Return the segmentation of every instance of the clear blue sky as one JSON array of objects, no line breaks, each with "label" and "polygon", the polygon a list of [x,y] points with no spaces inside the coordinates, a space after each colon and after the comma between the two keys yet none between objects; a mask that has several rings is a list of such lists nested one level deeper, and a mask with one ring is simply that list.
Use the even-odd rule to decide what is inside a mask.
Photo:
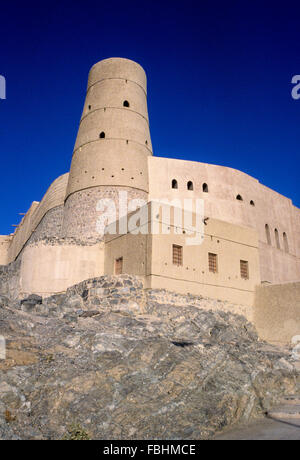
[{"label": "clear blue sky", "polygon": [[5,76],[7,81],[7,100],[0,100],[1,203],[0,234],[13,232],[11,225],[19,222],[18,212],[25,212],[33,200],[40,200],[51,182],[59,175],[68,171],[84,99],[89,68],[96,62],[108,57],[127,57],[140,63],[148,74],[148,102],[152,140],[155,155],[226,165],[243,171],[257,178],[264,184],[289,197],[300,208],[299,173],[300,101],[291,98],[292,76],[300,73],[300,47],[299,28],[300,6],[295,2],[212,0],[184,1],[134,1],[45,1],[35,2],[1,1],[0,58],[0,74]]}]

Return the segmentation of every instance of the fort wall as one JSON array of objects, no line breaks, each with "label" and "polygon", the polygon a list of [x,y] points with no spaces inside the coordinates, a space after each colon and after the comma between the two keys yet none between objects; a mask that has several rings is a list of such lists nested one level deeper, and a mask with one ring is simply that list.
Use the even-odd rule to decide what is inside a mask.
[{"label": "fort wall", "polygon": [[66,244],[45,244],[45,242],[39,242],[28,246],[23,250],[20,274],[20,291],[21,295],[25,295],[35,293],[44,296],[65,291],[69,287],[86,279],[101,276],[104,272],[104,248],[103,244],[99,243],[95,245],[83,246],[65,243]]},{"label": "fort wall", "polygon": [[8,262],[8,250],[12,240],[12,236],[0,235],[0,265],[6,265]]},{"label": "fort wall", "polygon": [[[105,254],[105,275],[114,275],[114,264],[117,259],[122,258],[122,267],[123,273],[134,274],[145,277],[145,287],[155,289],[166,289],[184,294],[187,293],[225,300],[233,303],[253,306],[255,286],[260,283],[259,259],[257,234],[254,229],[239,226],[214,219],[210,219],[204,227],[204,238],[202,244],[192,245],[186,245],[187,234],[190,228],[183,223],[181,228],[174,224],[174,213],[170,212],[170,222],[160,208],[158,219],[156,215],[156,203],[151,202],[147,206],[148,210],[148,222],[140,227],[142,234],[135,235],[133,231],[123,235],[114,235],[108,234],[105,238],[106,245]],[[181,260],[176,263],[173,259],[173,245],[181,248]],[[241,261],[246,261],[249,275],[244,278],[241,277]],[[151,232],[153,225],[153,218],[159,222],[160,228],[158,233]],[[209,253],[215,257],[215,268],[209,266]],[[162,225],[169,228],[169,234],[163,234]],[[193,212],[190,221],[195,221],[195,216]],[[133,213],[127,217],[131,219]]]},{"label": "fort wall", "polygon": [[275,285],[265,285],[257,286],[255,295],[254,314],[254,323],[257,329],[259,336],[264,340],[277,344],[283,344],[290,343],[293,336],[300,334],[300,282]]},{"label": "fort wall", "polygon": [[[200,198],[204,200],[204,212],[207,216],[237,225],[247,226],[257,230],[259,242],[261,280],[274,283],[290,281],[300,279],[300,260],[299,255],[300,235],[299,231],[300,217],[300,210],[292,205],[291,200],[266,187],[245,173],[226,167],[195,162],[162,158],[152,157],[148,159],[149,169],[149,200],[185,198]],[[270,232],[270,244],[267,240],[266,230],[267,224]],[[187,182],[192,182],[193,190],[187,190]],[[278,232],[279,246],[278,249],[275,234],[275,228]],[[177,180],[177,188],[172,188],[172,180]],[[285,233],[288,248],[285,247],[284,235]],[[202,191],[205,184],[208,191]],[[238,200],[238,196],[243,199]]]},{"label": "fort wall", "polygon": [[[30,208],[15,231],[13,235],[11,243],[8,249],[8,262],[11,262],[16,259],[30,238],[39,238],[43,234],[49,234],[46,236],[60,236],[61,227],[62,211],[68,178],[68,174],[64,174],[55,180],[48,189],[41,202],[33,202]],[[56,208],[57,209],[47,216],[46,215],[50,210],[54,210]],[[37,235],[33,236],[35,230],[37,230]],[[40,223],[41,225],[38,230],[37,229]]]},{"label": "fort wall", "polygon": [[[82,241],[99,241],[103,240],[103,236],[99,230],[98,224],[102,211],[107,212],[106,207],[99,209],[98,204],[100,200],[111,200],[116,204],[115,209],[115,215],[117,220],[119,216],[119,194],[120,188],[116,186],[100,186],[82,190],[69,196],[65,204],[63,228],[63,234],[69,237],[74,237]],[[121,189],[127,192],[128,200],[139,199],[147,201],[148,196],[147,193],[140,190],[125,186]]]}]

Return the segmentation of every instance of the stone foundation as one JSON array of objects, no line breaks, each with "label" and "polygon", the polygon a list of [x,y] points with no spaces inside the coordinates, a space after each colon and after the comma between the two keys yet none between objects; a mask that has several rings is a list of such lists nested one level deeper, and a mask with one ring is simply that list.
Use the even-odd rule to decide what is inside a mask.
[{"label": "stone foundation", "polygon": [[173,305],[184,307],[193,307],[215,311],[222,311],[245,316],[249,321],[253,322],[253,308],[249,306],[231,303],[230,302],[206,297],[193,295],[189,294],[185,295],[161,289],[149,289],[147,292],[148,305],[154,304],[159,305],[169,305],[171,309]]},{"label": "stone foundation", "polygon": [[36,228],[27,242],[29,244],[42,240],[46,238],[57,237],[62,237],[62,228],[64,208],[63,206],[57,206],[47,212],[39,224]]},{"label": "stone foundation", "polygon": [[116,205],[116,221],[119,216],[118,208],[119,196],[119,191],[126,191],[128,194],[128,200],[139,199],[147,200],[148,194],[140,190],[127,187],[108,187],[100,186],[76,192],[69,196],[65,204],[63,231],[64,236],[69,237],[74,237],[82,241],[89,240],[100,241],[104,238],[97,230],[97,221],[101,215],[101,211],[97,211],[97,203],[103,199],[112,199]]},{"label": "stone foundation", "polygon": [[82,298],[86,306],[92,306],[101,305],[101,307],[106,307],[112,305],[118,305],[134,301],[144,305],[145,303],[145,293],[143,285],[143,281],[140,277],[126,275],[104,276],[97,278],[86,280],[67,289],[66,294],[69,297],[78,295]]},{"label": "stone foundation", "polygon": [[[50,241],[59,240],[62,236],[62,227],[64,207],[63,205],[50,209],[44,216],[35,229],[31,234],[31,235],[20,249],[18,253],[15,253],[16,260],[21,257],[26,247],[39,242],[40,241]],[[12,254],[10,254],[10,258],[15,256]]]},{"label": "stone foundation", "polygon": [[3,295],[11,299],[15,299],[19,296],[20,290],[20,271],[21,263],[20,259],[7,265],[0,265],[0,295]]},{"label": "stone foundation", "polygon": [[215,311],[220,311],[244,316],[248,321],[252,321],[252,312],[250,307],[232,304],[228,302],[199,296],[185,295],[181,295],[170,291],[162,290],[152,290],[144,289],[143,278],[126,274],[110,276],[106,275],[99,277],[86,280],[75,285],[67,289],[65,293],[59,294],[47,298],[43,301],[48,305],[56,304],[68,306],[66,308],[87,310],[95,308],[103,310],[107,308],[133,310],[138,309],[141,314],[146,313],[155,316],[162,313],[163,307],[163,314],[167,316],[172,313],[172,309],[182,307],[182,314],[185,315],[185,309],[193,307],[200,309]]}]

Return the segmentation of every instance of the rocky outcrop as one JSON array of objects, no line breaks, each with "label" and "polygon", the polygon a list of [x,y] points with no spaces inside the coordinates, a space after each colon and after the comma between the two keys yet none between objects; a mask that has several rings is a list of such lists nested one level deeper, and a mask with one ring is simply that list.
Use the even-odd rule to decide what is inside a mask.
[{"label": "rocky outcrop", "polygon": [[259,416],[266,412],[286,394],[295,394],[299,389],[299,376],[294,366],[291,354],[259,341],[255,330],[245,317],[216,309],[212,310],[201,307],[162,302],[157,293],[145,293],[141,281],[135,277],[122,275],[89,280],[72,287],[67,292],[44,299],[36,296],[14,302],[2,296],[0,300],[0,334],[6,337],[7,353],[6,360],[0,361],[0,439],[72,439],[78,435],[80,439],[209,439],[217,432],[237,422]]}]

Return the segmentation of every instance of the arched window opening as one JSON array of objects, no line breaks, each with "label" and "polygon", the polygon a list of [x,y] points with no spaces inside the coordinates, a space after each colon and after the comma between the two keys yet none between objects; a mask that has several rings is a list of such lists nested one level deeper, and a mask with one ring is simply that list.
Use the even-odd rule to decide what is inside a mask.
[{"label": "arched window opening", "polygon": [[275,228],[274,232],[275,234],[275,240],[277,249],[280,249],[280,245],[279,234],[278,230]]},{"label": "arched window opening", "polygon": [[176,179],[173,179],[172,182],[172,189],[178,189],[178,183]]},{"label": "arched window opening", "polygon": [[283,236],[284,248],[285,252],[289,253],[287,252],[289,252],[289,248],[287,235],[284,231]]},{"label": "arched window opening", "polygon": [[130,107],[130,105],[128,101],[126,99],[123,103],[123,106],[126,107]]},{"label": "arched window opening", "polygon": [[193,189],[193,182],[192,181],[188,181],[187,185],[187,189],[192,191]]},{"label": "arched window opening", "polygon": [[255,206],[255,204],[253,200],[251,200],[250,203],[251,206]]},{"label": "arched window opening", "polygon": [[100,140],[101,139],[105,138],[105,133],[103,132],[101,132],[99,136]]},{"label": "arched window opening", "polygon": [[91,110],[91,105],[88,105],[88,109]]},{"label": "arched window opening", "polygon": [[208,185],[205,183],[203,183],[202,187],[202,191],[206,193],[208,193]]},{"label": "arched window opening", "polygon": [[265,226],[266,238],[268,245],[271,245],[271,238],[269,226],[267,223]]},{"label": "arched window opening", "polygon": [[243,201],[243,199],[241,195],[239,193],[236,197],[237,200],[242,201]]}]

